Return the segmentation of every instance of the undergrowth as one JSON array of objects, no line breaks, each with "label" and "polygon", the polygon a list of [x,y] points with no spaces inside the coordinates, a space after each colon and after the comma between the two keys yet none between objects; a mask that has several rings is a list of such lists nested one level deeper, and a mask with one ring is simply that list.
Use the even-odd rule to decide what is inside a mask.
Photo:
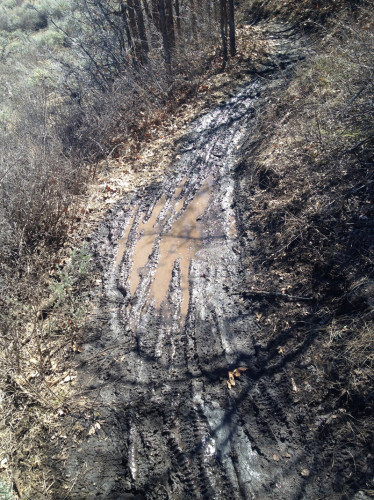
[{"label": "undergrowth", "polygon": [[89,292],[92,281],[90,266],[90,257],[84,244],[80,249],[75,250],[61,268],[27,283],[32,288],[33,300],[30,293],[26,302],[21,293],[4,295],[1,317],[2,333],[0,341],[0,416],[0,469],[20,498],[50,498],[55,473],[50,457],[60,458],[59,451],[67,431],[60,418],[80,403],[75,390],[74,354],[80,352],[81,336],[88,312]]},{"label": "undergrowth", "polygon": [[256,236],[258,252],[248,280],[249,291],[277,292],[283,299],[270,300],[267,295],[262,302],[263,328],[266,332],[268,349],[276,356],[298,354],[299,363],[292,366],[295,388],[303,391],[305,404],[309,407],[311,421],[322,411],[342,412],[344,424],[336,420],[330,430],[337,440],[355,455],[357,467],[346,483],[372,488],[367,468],[362,463],[372,441],[374,396],[374,275],[373,271],[374,195],[374,128],[372,118],[374,114],[374,16],[371,7],[361,6],[353,19],[350,10],[338,17],[326,31],[319,25],[323,38],[312,48],[308,48],[305,62],[298,65],[291,78],[277,93],[269,96],[269,105],[260,117],[258,133],[248,138],[243,150],[243,162],[250,174],[251,208],[247,215],[249,228]]}]

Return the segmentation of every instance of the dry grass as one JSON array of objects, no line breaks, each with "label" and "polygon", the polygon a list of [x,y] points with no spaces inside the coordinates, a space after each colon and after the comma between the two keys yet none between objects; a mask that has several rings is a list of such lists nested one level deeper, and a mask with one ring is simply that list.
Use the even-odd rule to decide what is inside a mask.
[{"label": "dry grass", "polygon": [[270,97],[270,105],[259,119],[259,135],[250,138],[245,146],[244,161],[253,163],[251,228],[258,238],[261,251],[249,281],[253,288],[280,292],[285,290],[289,295],[313,299],[310,308],[300,304],[271,306],[268,311],[268,322],[274,332],[294,332],[283,335],[290,348],[305,335],[310,336],[312,331],[318,340],[311,349],[311,356],[317,355],[320,370],[325,374],[324,383],[336,391],[338,404],[343,404],[358,418],[367,419],[373,407],[373,390],[374,374],[373,293],[374,171],[373,155],[374,151],[374,87],[373,83],[374,61],[374,16],[371,8],[361,7],[354,21],[349,10],[329,26],[320,42],[308,52],[306,62],[299,65],[290,82]]},{"label": "dry grass", "polygon": [[[319,463],[324,467],[346,453],[355,458],[354,470],[349,471],[342,462],[331,471],[332,477],[336,474],[336,489],[347,497],[361,489],[369,493],[373,490],[372,473],[370,469],[373,437],[374,377],[374,276],[373,272],[374,196],[374,84],[374,17],[372,7],[361,6],[352,17],[351,9],[343,10],[335,21],[330,17],[328,29],[318,28],[323,37],[307,50],[305,62],[298,64],[288,81],[280,82],[275,91],[269,91],[269,105],[258,118],[258,134],[250,135],[243,147],[241,168],[250,192],[248,213],[242,215],[248,234],[248,278],[249,296],[257,313],[260,330],[259,338],[269,356],[268,369],[275,370],[280,366],[294,382],[298,392],[292,392],[291,383],[289,398],[308,410],[307,427],[315,430],[314,442],[320,451]],[[320,426],[322,412],[331,412],[333,420]],[[266,291],[256,295],[255,290]]]}]

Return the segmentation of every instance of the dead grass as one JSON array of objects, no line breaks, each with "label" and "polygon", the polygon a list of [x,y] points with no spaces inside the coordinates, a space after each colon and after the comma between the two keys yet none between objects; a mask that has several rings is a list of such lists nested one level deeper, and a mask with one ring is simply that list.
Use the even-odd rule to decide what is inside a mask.
[{"label": "dead grass", "polygon": [[[301,352],[289,368],[297,387],[307,388],[299,398],[309,407],[311,426],[318,417],[318,408],[340,409],[348,417],[328,429],[344,448],[353,431],[358,458],[363,461],[372,438],[373,420],[374,355],[373,304],[374,162],[374,130],[372,118],[374,113],[374,88],[372,79],[374,68],[374,16],[371,8],[360,7],[354,19],[348,10],[331,24],[320,42],[308,50],[306,62],[299,65],[289,82],[269,96],[270,105],[259,118],[259,134],[255,137],[250,137],[244,147],[243,161],[252,176],[249,219],[248,224],[257,241],[258,256],[248,278],[249,288],[285,293],[291,296],[310,298],[310,302],[264,299],[260,305],[263,334],[269,349],[280,348],[285,353]],[[355,470],[355,480],[362,485],[371,480],[362,467]],[[313,376],[303,367],[313,364]]]}]

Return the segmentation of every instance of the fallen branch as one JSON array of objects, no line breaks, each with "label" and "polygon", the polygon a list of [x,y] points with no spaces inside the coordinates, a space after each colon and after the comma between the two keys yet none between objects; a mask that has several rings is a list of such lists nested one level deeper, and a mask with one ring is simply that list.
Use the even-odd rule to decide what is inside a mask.
[{"label": "fallen branch", "polygon": [[257,290],[251,289],[253,290],[246,290],[242,292],[236,292],[232,294],[235,295],[240,295],[244,294],[255,295],[274,296],[279,297],[290,300],[308,301],[312,301],[313,297],[296,296],[288,294],[277,292],[273,292],[261,290]]}]

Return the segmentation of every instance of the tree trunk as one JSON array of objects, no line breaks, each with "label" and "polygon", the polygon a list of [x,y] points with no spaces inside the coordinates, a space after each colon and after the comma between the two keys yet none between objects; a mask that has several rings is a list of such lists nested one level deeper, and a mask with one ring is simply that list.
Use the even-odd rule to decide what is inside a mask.
[{"label": "tree trunk", "polygon": [[223,59],[222,70],[224,70],[225,69],[228,58],[227,37],[227,0],[220,0],[220,24],[222,44],[222,55]]},{"label": "tree trunk", "polygon": [[134,0],[135,12],[136,12],[137,20],[138,31],[140,39],[141,47],[141,62],[145,65],[147,62],[147,55],[149,51],[148,41],[147,40],[145,27],[143,14],[141,6],[139,0]]},{"label": "tree trunk", "polygon": [[190,0],[190,6],[191,18],[192,32],[194,40],[196,40],[197,34],[197,22],[196,11],[195,0]]},{"label": "tree trunk", "polygon": [[157,30],[161,32],[161,27],[159,9],[159,0],[152,0],[152,17],[155,27],[156,25]]},{"label": "tree trunk", "polygon": [[167,31],[170,49],[172,50],[175,46],[175,39],[174,26],[173,13],[172,0],[165,0],[165,11],[166,21]]},{"label": "tree trunk", "polygon": [[164,56],[166,64],[170,67],[171,65],[171,55],[168,34],[166,17],[165,6],[165,0],[158,0],[158,9],[160,22],[160,26],[162,35],[164,52]]},{"label": "tree trunk", "polygon": [[230,54],[232,57],[236,55],[236,46],[235,27],[234,6],[234,0],[228,0],[229,14],[229,27],[230,49]]},{"label": "tree trunk", "polygon": [[179,0],[175,0],[174,8],[175,6],[176,23],[177,27],[178,35],[181,36],[181,26],[180,11],[180,7]]},{"label": "tree trunk", "polygon": [[133,65],[136,69],[137,63],[134,51],[134,45],[132,37],[128,20],[129,16],[128,15],[128,10],[129,10],[127,5],[122,4],[121,9],[122,21],[125,29],[129,50],[131,54]]},{"label": "tree trunk", "polygon": [[134,47],[135,56],[136,60],[141,62],[142,58],[142,49],[136,21],[135,11],[134,0],[127,0],[127,11],[129,20],[129,24],[132,36],[133,43]]},{"label": "tree trunk", "polygon": [[143,6],[147,19],[151,19],[152,15],[151,17],[151,12],[149,7],[148,2],[147,0],[142,0],[143,4]]}]

